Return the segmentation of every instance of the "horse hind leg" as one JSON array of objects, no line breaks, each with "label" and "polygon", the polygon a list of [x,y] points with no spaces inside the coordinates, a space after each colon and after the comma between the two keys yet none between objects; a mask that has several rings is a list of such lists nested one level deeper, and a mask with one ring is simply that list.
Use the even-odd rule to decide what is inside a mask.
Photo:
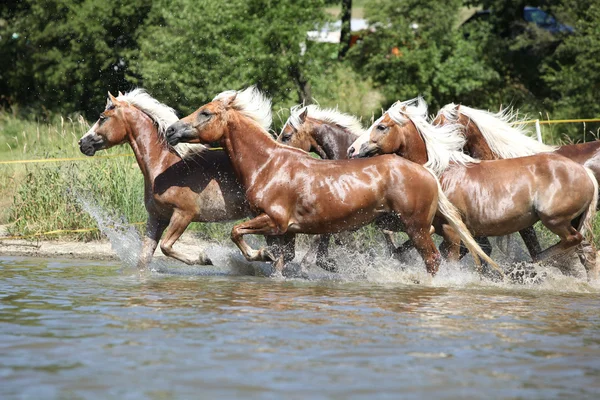
[{"label": "horse hind leg", "polygon": [[231,239],[237,246],[248,261],[274,261],[275,270],[281,274],[284,264],[284,256],[282,253],[278,258],[264,248],[257,250],[252,249],[245,241],[243,236],[248,234],[261,235],[280,235],[281,233],[276,224],[268,214],[263,213],[256,217],[233,227],[231,234]]},{"label": "horse hind leg", "polygon": [[546,227],[560,238],[560,242],[539,253],[535,256],[534,261],[542,261],[574,249],[575,246],[579,245],[582,241],[583,237],[579,231],[572,225],[571,221],[560,219],[554,219],[541,217],[541,221]]},{"label": "horse hind leg", "polygon": [[204,251],[200,251],[199,257],[196,260],[190,257],[173,248],[174,244],[180,237],[192,221],[194,215],[181,212],[176,210],[171,217],[164,237],[160,244],[161,251],[167,256],[178,260],[186,264],[191,265],[199,264],[200,265],[212,265],[212,262]]},{"label": "horse hind leg", "polygon": [[599,275],[599,269],[597,263],[597,250],[593,242],[584,239],[577,248],[577,252],[578,256],[586,271],[588,281],[594,281],[598,279]]}]

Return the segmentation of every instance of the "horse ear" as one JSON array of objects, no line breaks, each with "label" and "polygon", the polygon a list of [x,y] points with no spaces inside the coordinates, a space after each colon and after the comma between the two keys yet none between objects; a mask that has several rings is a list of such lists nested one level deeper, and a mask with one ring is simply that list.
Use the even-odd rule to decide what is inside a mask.
[{"label": "horse ear", "polygon": [[307,116],[308,110],[306,107],[304,110],[299,116],[300,121],[303,123],[305,122]]},{"label": "horse ear", "polygon": [[107,106],[112,105],[117,105],[118,103],[118,101],[110,92],[109,90],[108,95],[108,99]]},{"label": "horse ear", "polygon": [[236,93],[229,97],[222,100],[222,104],[226,107],[230,106],[236,98],[237,96],[237,91]]},{"label": "horse ear", "polygon": [[118,97],[122,97],[123,95],[123,94],[120,90],[118,93]]}]

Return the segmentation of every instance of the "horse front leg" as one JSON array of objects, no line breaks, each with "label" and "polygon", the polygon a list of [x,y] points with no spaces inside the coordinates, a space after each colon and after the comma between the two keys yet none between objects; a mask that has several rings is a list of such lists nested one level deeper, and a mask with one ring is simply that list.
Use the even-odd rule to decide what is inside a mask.
[{"label": "horse front leg", "polygon": [[146,230],[137,264],[137,268],[141,270],[146,269],[151,261],[161,236],[168,224],[168,221],[162,220],[150,215],[149,216],[146,226]]},{"label": "horse front leg", "polygon": [[295,243],[296,235],[292,233],[286,233],[285,235],[279,236],[264,236],[267,243],[269,250],[277,257],[283,253],[285,263],[291,262],[295,257]]},{"label": "horse front leg", "polygon": [[243,236],[248,234],[259,235],[280,235],[281,231],[269,215],[264,213],[252,219],[235,226],[234,226],[231,232],[231,239],[237,246],[248,261],[271,261],[276,262],[274,266],[276,271],[281,273],[284,265],[284,258],[283,254],[276,258],[265,247],[258,250],[252,249],[245,241]]},{"label": "horse front leg", "polygon": [[542,251],[537,235],[533,226],[529,227],[519,231],[525,245],[528,250],[532,260],[535,260],[536,258]]}]

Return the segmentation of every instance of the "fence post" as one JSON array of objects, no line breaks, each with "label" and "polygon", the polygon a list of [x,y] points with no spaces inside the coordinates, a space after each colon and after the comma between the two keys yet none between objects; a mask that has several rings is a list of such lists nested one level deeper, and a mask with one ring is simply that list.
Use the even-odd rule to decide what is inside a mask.
[{"label": "fence post", "polygon": [[539,119],[536,119],[535,124],[536,132],[538,141],[541,143],[543,143],[542,138],[541,129]]}]

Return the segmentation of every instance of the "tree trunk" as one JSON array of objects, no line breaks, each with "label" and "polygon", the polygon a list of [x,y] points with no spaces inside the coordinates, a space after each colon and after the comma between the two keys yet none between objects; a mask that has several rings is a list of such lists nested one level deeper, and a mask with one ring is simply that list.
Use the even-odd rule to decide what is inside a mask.
[{"label": "tree trunk", "polygon": [[350,47],[351,37],[351,22],[352,0],[341,0],[342,9],[341,18],[342,23],[341,28],[339,49],[338,58],[341,61],[345,56]]},{"label": "tree trunk", "polygon": [[300,103],[306,105],[312,104],[312,94],[310,82],[304,76],[300,70],[299,66],[296,65],[290,69],[291,76],[296,84],[298,94]]}]

